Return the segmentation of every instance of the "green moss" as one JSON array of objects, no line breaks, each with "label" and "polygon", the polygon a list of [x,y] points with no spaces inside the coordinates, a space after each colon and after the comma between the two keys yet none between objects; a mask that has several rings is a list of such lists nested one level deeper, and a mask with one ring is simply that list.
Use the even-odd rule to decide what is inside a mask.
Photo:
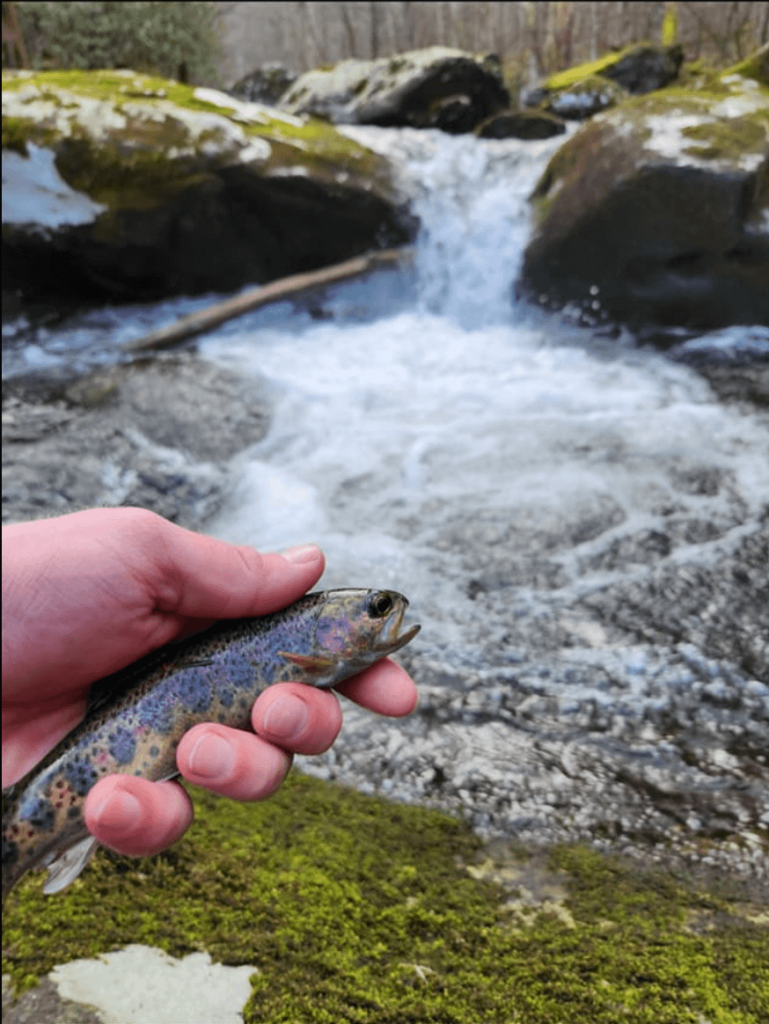
[{"label": "green moss", "polygon": [[551,76],[544,83],[546,89],[553,91],[558,91],[573,85],[593,75],[597,75],[614,65],[627,54],[635,49],[635,45],[631,45],[619,52],[613,52],[605,55],[593,61],[574,66]]},{"label": "green moss", "polygon": [[753,79],[769,89],[769,45],[766,45],[746,59],[728,69],[722,73],[725,77],[734,74]]},{"label": "green moss", "polygon": [[[39,878],[27,879],[10,897],[4,923],[5,963],[17,986],[24,986],[60,963],[141,941],[179,956],[206,949],[217,962],[259,966],[244,1021],[391,1024],[403,1022],[554,1024],[572,1020],[603,1024],[692,1024],[705,1019],[714,1024],[759,1024],[769,1013],[769,927],[727,900],[702,893],[667,874],[645,874],[580,846],[554,850],[548,869],[565,888],[564,913],[535,907],[525,921],[511,910],[518,893],[497,883],[495,871],[478,868],[480,842],[462,824],[437,812],[399,806],[293,774],[276,798],[264,804],[240,805],[195,792],[196,823],[186,838],[165,854],[137,862],[101,853],[76,883],[62,896],[42,897]],[[509,864],[497,877],[510,877]]]},{"label": "green moss", "polygon": [[696,145],[687,148],[687,152],[702,159],[736,159],[749,154],[762,154],[766,152],[769,138],[769,109],[763,111],[759,110],[741,117],[682,128],[682,135],[697,141]]},{"label": "green moss", "polygon": [[28,154],[26,143],[28,136],[27,121],[16,117],[4,117],[2,123],[2,149],[14,151],[23,156],[27,156]]}]

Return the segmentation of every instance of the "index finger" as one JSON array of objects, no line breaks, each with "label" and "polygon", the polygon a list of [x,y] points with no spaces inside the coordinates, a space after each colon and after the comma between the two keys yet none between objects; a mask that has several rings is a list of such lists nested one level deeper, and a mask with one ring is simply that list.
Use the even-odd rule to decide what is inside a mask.
[{"label": "index finger", "polygon": [[319,579],[324,567],[323,553],[316,545],[310,544],[292,548],[282,554],[262,554],[247,545],[238,546],[182,528],[158,517],[153,517],[149,524],[152,532],[153,550],[147,580],[155,597],[157,610],[192,619],[236,618],[268,614],[291,603],[303,594]]}]

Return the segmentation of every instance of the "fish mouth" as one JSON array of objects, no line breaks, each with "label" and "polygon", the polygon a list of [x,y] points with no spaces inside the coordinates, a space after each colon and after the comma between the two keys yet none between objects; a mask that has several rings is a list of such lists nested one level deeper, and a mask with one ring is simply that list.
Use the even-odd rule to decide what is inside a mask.
[{"label": "fish mouth", "polygon": [[395,608],[385,621],[380,637],[380,642],[376,645],[377,649],[388,653],[393,653],[407,644],[417,635],[421,628],[420,624],[413,625],[400,635],[400,631],[405,613],[409,602],[399,594],[400,599],[396,604]]}]

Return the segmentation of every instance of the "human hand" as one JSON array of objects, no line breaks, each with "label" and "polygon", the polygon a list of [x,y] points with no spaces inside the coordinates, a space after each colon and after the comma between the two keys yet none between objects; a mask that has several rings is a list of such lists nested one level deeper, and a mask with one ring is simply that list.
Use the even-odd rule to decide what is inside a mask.
[{"label": "human hand", "polygon": [[[3,786],[11,784],[33,767],[82,718],[90,684],[166,643],[190,635],[220,619],[264,615],[291,604],[317,582],[325,566],[322,552],[314,544],[293,548],[283,554],[263,554],[187,531],[143,509],[103,508],[3,527]],[[251,710],[254,734],[213,723],[198,724],[182,737],[176,763],[183,777],[214,792],[240,800],[264,799],[278,789],[290,766],[292,753],[319,754],[333,743],[341,726],[341,710],[335,694],[298,683],[282,683],[265,689]],[[121,853],[136,856],[152,855],[176,841],[192,822],[192,805],[184,789],[175,782],[154,782],[128,775],[110,775],[97,782],[84,803],[86,825],[99,841]],[[410,714],[416,703],[416,689],[404,670],[387,658],[337,687],[350,699],[376,712],[396,717]]]}]

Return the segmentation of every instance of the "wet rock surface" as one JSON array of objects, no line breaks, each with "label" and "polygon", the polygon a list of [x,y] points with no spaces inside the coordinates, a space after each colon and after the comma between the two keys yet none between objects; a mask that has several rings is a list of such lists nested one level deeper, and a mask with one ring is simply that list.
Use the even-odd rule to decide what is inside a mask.
[{"label": "wet rock surface", "polygon": [[14,999],[11,986],[4,975],[3,982],[3,1005],[2,1016],[6,1024],[103,1024],[103,1017],[92,1008],[81,1003],[61,998],[55,984],[48,978],[42,978],[37,986]]},{"label": "wet rock surface", "polygon": [[148,508],[185,527],[200,528],[221,505],[228,458],[263,437],[269,421],[269,404],[256,385],[192,356],[173,356],[98,371],[83,378],[27,377],[5,383],[3,403],[3,522],[11,522],[62,513],[96,505],[135,505]]},{"label": "wet rock surface", "polygon": [[[418,801],[464,814],[482,834],[542,844],[579,838],[646,859],[733,871],[744,877],[769,881],[769,576],[769,527],[762,527],[719,554],[710,568],[683,565],[656,569],[638,579],[597,590],[580,601],[553,600],[530,613],[510,596],[511,626],[504,637],[490,636],[481,666],[462,666],[404,651],[401,659],[419,683],[420,705],[411,719],[381,729],[363,713],[346,705],[344,739],[320,760],[301,759],[303,770],[407,801]],[[504,595],[495,579],[479,586],[474,601],[489,603],[489,622],[497,622]],[[620,553],[631,577],[649,542],[641,536]],[[558,583],[547,577],[534,585]]]},{"label": "wet rock surface", "polygon": [[536,139],[548,138],[565,133],[565,124],[561,119],[546,112],[524,111],[511,111],[498,114],[490,118],[478,127],[477,131],[478,137],[497,139],[509,138]]}]

